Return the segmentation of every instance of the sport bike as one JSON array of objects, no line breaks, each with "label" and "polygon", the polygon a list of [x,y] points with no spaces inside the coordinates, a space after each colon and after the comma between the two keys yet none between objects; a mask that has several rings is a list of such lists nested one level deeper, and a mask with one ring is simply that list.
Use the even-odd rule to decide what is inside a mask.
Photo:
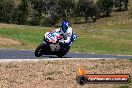
[{"label": "sport bike", "polygon": [[71,41],[67,44],[64,44],[60,42],[63,38],[64,39],[63,35],[58,32],[50,31],[51,32],[46,32],[44,36],[43,41],[36,49],[35,52],[35,56],[38,57],[42,56],[43,55],[57,55],[58,57],[62,57],[67,54],[67,52],[69,51],[71,44],[72,46],[73,40],[74,42],[77,38],[77,35],[73,33],[71,37]]}]

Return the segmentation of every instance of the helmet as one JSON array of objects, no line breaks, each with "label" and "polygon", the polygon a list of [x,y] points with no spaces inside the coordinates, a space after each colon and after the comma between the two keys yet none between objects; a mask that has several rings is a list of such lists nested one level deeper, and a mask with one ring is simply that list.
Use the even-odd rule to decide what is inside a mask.
[{"label": "helmet", "polygon": [[67,30],[69,26],[68,22],[64,21],[61,23],[61,27],[64,33],[65,31],[66,33],[66,29]]}]

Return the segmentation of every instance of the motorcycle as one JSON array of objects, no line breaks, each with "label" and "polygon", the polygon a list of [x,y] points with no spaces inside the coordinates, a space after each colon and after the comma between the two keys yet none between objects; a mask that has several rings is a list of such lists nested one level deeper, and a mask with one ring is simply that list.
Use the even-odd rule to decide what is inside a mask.
[{"label": "motorcycle", "polygon": [[74,42],[77,38],[77,35],[76,34],[72,34],[71,40],[70,43],[66,44],[60,43],[60,40],[64,39],[63,35],[58,32],[50,31],[52,32],[46,32],[43,39],[44,40],[43,43],[42,43],[36,48],[35,52],[35,56],[38,57],[42,56],[43,55],[57,55],[58,57],[62,57],[67,54],[68,50],[69,51],[71,44],[72,46],[73,40]]}]

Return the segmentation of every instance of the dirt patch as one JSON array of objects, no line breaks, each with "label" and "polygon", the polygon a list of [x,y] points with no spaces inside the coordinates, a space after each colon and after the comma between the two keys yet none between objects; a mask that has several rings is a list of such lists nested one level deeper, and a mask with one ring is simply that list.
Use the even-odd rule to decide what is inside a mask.
[{"label": "dirt patch", "polygon": [[95,73],[100,74],[116,74],[114,73],[124,74],[126,73],[132,75],[132,61],[126,60],[125,59],[111,60],[102,59],[100,60],[74,60],[48,61],[42,61],[42,60],[35,62],[30,62],[32,61],[26,62],[19,62],[1,63],[0,66],[0,88],[115,88],[124,85],[128,86],[132,86],[132,84],[87,84],[83,86],[81,86],[76,83],[77,68],[80,64],[81,65],[87,70],[87,73],[91,74]]},{"label": "dirt patch", "polygon": [[0,37],[0,44],[7,45],[20,45],[21,43],[15,40],[10,39],[6,38]]},{"label": "dirt patch", "polygon": [[15,28],[19,25],[13,24],[8,24],[0,23],[0,28]]}]

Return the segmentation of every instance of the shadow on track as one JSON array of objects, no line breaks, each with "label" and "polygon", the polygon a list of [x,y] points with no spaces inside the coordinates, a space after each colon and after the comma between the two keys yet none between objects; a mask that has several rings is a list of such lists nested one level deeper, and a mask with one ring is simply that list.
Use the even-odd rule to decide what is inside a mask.
[{"label": "shadow on track", "polygon": [[[40,57],[38,58],[58,58],[58,56],[54,55],[44,55]],[[66,56],[61,57],[64,58],[71,58],[73,57]]]}]

